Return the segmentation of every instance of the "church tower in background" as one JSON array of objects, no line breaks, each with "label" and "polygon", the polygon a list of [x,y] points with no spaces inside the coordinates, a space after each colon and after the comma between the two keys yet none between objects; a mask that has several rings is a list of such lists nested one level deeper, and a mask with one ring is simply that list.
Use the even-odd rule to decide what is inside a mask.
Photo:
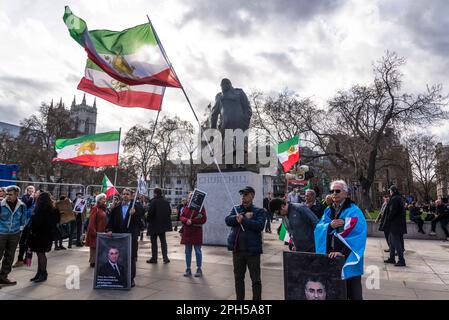
[{"label": "church tower in background", "polygon": [[96,98],[95,98],[92,106],[87,105],[86,100],[86,96],[84,93],[83,99],[81,104],[76,104],[76,97],[74,97],[73,101],[70,108],[70,116],[74,124],[74,128],[82,134],[95,134],[96,132],[97,109],[96,106]]}]

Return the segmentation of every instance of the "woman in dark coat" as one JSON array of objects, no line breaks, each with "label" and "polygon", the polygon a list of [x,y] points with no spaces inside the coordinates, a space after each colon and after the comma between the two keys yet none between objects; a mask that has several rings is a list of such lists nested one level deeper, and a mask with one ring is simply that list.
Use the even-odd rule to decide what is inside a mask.
[{"label": "woman in dark coat", "polygon": [[96,245],[97,233],[105,232],[107,224],[106,203],[106,194],[102,193],[96,196],[96,205],[91,207],[89,222],[86,235],[86,240],[85,245],[90,247],[90,255],[89,259],[90,267],[95,267],[96,251]]},{"label": "woman in dark coat", "polygon": [[195,252],[197,266],[197,270],[194,277],[202,277],[202,257],[201,246],[203,242],[203,238],[202,225],[207,221],[206,212],[204,208],[202,208],[201,211],[190,209],[187,205],[182,211],[180,219],[183,224],[183,230],[181,238],[181,244],[185,244],[186,264],[187,267],[184,276],[188,277],[192,275],[191,270],[192,247],[194,248]]},{"label": "woman in dark coat", "polygon": [[49,193],[47,192],[41,193],[36,201],[36,206],[31,217],[31,221],[30,236],[28,246],[32,252],[36,252],[38,259],[38,268],[37,273],[34,278],[30,279],[30,281],[39,282],[47,281],[47,258],[45,253],[51,250],[53,238],[54,230],[60,218],[59,210],[54,207],[54,204]]}]

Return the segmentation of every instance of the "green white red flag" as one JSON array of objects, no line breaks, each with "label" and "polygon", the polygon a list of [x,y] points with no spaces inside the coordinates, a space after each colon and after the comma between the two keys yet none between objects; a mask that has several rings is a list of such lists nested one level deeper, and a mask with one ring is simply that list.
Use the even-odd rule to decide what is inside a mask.
[{"label": "green white red flag", "polygon": [[118,195],[118,192],[112,183],[105,174],[102,181],[102,188],[101,192],[105,193],[108,199],[109,198],[117,193]]},{"label": "green white red flag", "polygon": [[296,136],[275,146],[275,150],[279,161],[283,166],[284,172],[288,172],[293,165],[298,162],[300,157],[299,148],[299,136]]},{"label": "green white red flag", "polygon": [[55,148],[57,155],[52,161],[62,161],[87,166],[95,167],[114,166],[118,165],[118,159],[120,135],[119,130],[91,135],[86,135],[71,139],[56,139]]},{"label": "green white red flag", "polygon": [[89,31],[86,22],[73,14],[69,7],[66,6],[63,18],[64,22],[67,26],[71,37],[83,47],[92,61],[113,78],[125,84],[132,85],[150,84],[159,86],[180,88],[181,84],[165,58],[153,28],[149,23],[140,25],[120,31],[98,30]]},{"label": "green white red flag", "polygon": [[92,61],[88,59],[86,66],[85,75],[81,80],[77,88],[81,90],[120,106],[125,107],[138,107],[155,110],[160,110],[161,108],[165,87],[145,84],[143,85],[128,85],[113,78],[105,72],[97,65]]}]

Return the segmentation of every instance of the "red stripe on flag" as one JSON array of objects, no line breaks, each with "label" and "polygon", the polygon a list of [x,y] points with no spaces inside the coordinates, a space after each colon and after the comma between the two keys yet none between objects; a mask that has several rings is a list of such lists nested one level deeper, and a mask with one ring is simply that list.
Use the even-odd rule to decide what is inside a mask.
[{"label": "red stripe on flag", "polygon": [[126,77],[121,76],[118,72],[113,69],[107,64],[103,63],[94,53],[92,53],[88,47],[85,47],[89,59],[93,61],[96,64],[104,71],[112,77],[124,83],[131,85],[151,84],[154,85],[170,87],[180,88],[182,87],[179,81],[170,68],[167,65],[167,68],[159,73],[152,76],[143,78],[133,79]]},{"label": "red stripe on flag", "polygon": [[115,166],[118,164],[117,153],[112,154],[98,155],[83,155],[76,157],[67,159],[57,158],[52,159],[53,162],[58,161],[67,162],[84,166],[98,167],[109,166]]},{"label": "red stripe on flag", "polygon": [[[358,218],[356,217],[351,217],[353,218],[348,218],[350,219],[349,224],[350,225],[346,228],[340,233],[339,233],[342,237],[346,237],[355,227],[358,220]],[[346,227],[346,222],[345,225]]]},{"label": "red stripe on flag", "polygon": [[288,160],[286,162],[282,163],[284,170],[284,172],[288,172],[288,171],[293,165],[299,161],[299,152],[294,154],[293,154],[289,156]]},{"label": "red stripe on flag", "polygon": [[156,110],[160,110],[162,102],[163,95],[162,95],[140,91],[116,91],[110,88],[104,88],[98,87],[90,80],[84,77],[83,77],[80,82],[77,88],[81,90],[101,98],[117,105],[124,107],[139,107],[147,109]]}]

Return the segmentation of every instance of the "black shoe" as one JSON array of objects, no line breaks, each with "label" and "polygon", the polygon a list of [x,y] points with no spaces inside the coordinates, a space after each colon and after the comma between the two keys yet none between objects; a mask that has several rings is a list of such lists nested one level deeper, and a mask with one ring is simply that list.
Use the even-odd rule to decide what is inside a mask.
[{"label": "black shoe", "polygon": [[32,282],[39,278],[40,276],[40,272],[37,272],[35,276],[29,280]]},{"label": "black shoe", "polygon": [[406,265],[405,261],[399,261],[393,266],[400,267],[405,267]]},{"label": "black shoe", "polygon": [[57,251],[62,249],[58,246],[59,247],[55,247],[54,250]]},{"label": "black shoe", "polygon": [[164,264],[166,264],[170,263],[170,260],[167,258],[168,259],[164,259],[163,263],[164,261]]},{"label": "black shoe", "polygon": [[59,248],[59,250],[67,250],[67,248],[65,248],[65,247],[61,245]]},{"label": "black shoe", "polygon": [[424,230],[420,230],[417,232],[424,234],[425,234],[425,231]]},{"label": "black shoe", "polygon": [[384,252],[390,252],[390,250],[388,249],[384,249]]},{"label": "black shoe", "polygon": [[384,259],[384,263],[396,264],[394,263],[396,263],[395,260],[389,259],[385,260]]},{"label": "black shoe", "polygon": [[148,260],[145,262],[152,264],[156,264],[157,262],[158,261],[152,258]]},{"label": "black shoe", "polygon": [[44,272],[40,274],[38,278],[34,280],[34,284],[35,283],[43,282],[47,280],[47,274],[48,276],[47,272]]},{"label": "black shoe", "polygon": [[72,248],[72,245],[70,243],[67,248],[70,249]]},{"label": "black shoe", "polygon": [[83,244],[81,242],[77,242],[76,245],[76,247],[83,247]]},{"label": "black shoe", "polygon": [[90,267],[93,268],[95,267],[95,263],[90,263]]},{"label": "black shoe", "polygon": [[7,286],[11,285],[12,286],[17,284],[17,281],[13,281],[7,278],[0,278],[0,285]]}]

